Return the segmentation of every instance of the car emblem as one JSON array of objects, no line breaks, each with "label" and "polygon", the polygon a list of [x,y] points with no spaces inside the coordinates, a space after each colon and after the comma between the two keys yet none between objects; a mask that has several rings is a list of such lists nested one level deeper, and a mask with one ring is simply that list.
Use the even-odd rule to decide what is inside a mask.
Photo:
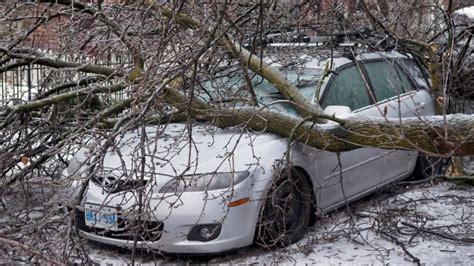
[{"label": "car emblem", "polygon": [[102,178],[101,177],[100,183],[101,187],[106,191],[108,192],[112,192],[117,189],[119,183],[117,178],[113,176],[107,176]]}]

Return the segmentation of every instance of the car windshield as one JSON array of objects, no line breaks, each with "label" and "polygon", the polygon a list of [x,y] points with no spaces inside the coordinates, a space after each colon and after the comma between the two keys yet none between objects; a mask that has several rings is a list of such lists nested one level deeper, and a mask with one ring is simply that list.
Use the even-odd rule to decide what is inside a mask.
[{"label": "car windshield", "polygon": [[[202,80],[196,88],[197,94],[201,99],[212,104],[237,105],[242,106],[252,102],[252,97],[249,91],[249,83],[255,92],[258,103],[263,106],[267,105],[278,100],[284,99],[277,89],[266,80],[259,75],[249,71],[248,74],[248,79],[250,82],[246,82],[246,79],[241,70],[228,70],[213,76],[215,77]],[[292,85],[298,88],[300,93],[309,100],[313,99],[321,73],[321,69],[303,68],[283,68],[279,70],[284,74],[287,81]],[[293,113],[293,111],[289,104],[285,104],[279,103],[277,106]]]}]

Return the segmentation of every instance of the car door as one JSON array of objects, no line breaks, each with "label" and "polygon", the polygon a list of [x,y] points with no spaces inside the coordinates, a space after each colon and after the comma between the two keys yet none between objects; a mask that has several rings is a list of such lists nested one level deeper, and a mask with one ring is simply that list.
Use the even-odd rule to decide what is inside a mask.
[{"label": "car door", "polygon": [[[334,207],[346,200],[350,200],[378,186],[380,182],[379,177],[381,173],[381,168],[375,167],[374,161],[384,155],[384,150],[371,148],[361,148],[346,152],[336,153],[324,151],[313,152],[311,160],[314,164],[311,167],[318,177],[317,181],[318,186],[317,201],[319,206],[323,209],[329,209]],[[331,105],[342,105],[350,107],[356,115],[362,114],[357,110],[363,110],[368,106],[373,105],[374,101],[369,97],[368,88],[365,78],[361,75],[362,71],[357,64],[351,64],[338,69],[329,80],[320,101],[321,106],[324,108]]]},{"label": "car door", "polygon": [[[426,115],[430,115],[434,114],[434,106],[429,92],[425,89],[419,89],[414,79],[410,78],[404,68],[404,65],[398,63],[393,59],[381,59],[373,61],[364,62],[364,69],[367,76],[370,87],[372,88],[375,104],[360,111],[361,115],[372,117],[391,118],[391,123],[398,124],[403,122],[397,118],[419,117],[421,118]],[[379,157],[375,162],[377,167],[385,169],[380,176],[381,185],[390,181],[410,175],[416,163],[417,151],[393,150],[384,150],[384,156]],[[412,63],[406,60],[405,65],[413,67]],[[426,79],[424,85],[427,86]],[[417,80],[421,83],[423,81]]]}]

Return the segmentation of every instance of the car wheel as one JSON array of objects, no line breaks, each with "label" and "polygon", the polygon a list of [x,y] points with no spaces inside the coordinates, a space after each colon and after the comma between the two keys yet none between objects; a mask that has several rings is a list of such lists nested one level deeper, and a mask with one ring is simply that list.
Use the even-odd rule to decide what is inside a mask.
[{"label": "car wheel", "polygon": [[312,201],[310,185],[305,177],[299,171],[291,171],[291,174],[284,174],[273,183],[270,189],[261,211],[257,227],[256,243],[265,247],[284,246],[293,243],[300,239],[306,231],[310,222],[312,207]]},{"label": "car wheel", "polygon": [[415,180],[416,179],[423,179],[430,178],[437,175],[441,174],[441,172],[443,164],[443,158],[431,157],[424,155],[419,155],[416,163],[415,170],[413,175]]}]

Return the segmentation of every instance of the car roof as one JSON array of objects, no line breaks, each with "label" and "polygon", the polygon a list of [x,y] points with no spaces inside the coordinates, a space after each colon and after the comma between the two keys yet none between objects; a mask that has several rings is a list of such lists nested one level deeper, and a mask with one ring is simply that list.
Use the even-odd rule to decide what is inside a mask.
[{"label": "car roof", "polygon": [[[293,49],[296,47],[302,47],[301,44],[295,43],[291,43],[291,46],[283,46],[273,50],[264,60],[267,63],[278,68],[284,68],[288,66],[294,66],[322,70],[325,68],[327,63],[332,55],[332,71],[342,66],[358,61],[362,61],[382,59],[384,60],[401,59],[409,59],[413,57],[408,54],[403,54],[399,52],[395,51],[365,52],[356,54],[355,59],[351,59],[347,56],[339,51],[335,50],[330,54],[327,52],[320,52],[315,49],[310,49],[311,46],[306,46],[300,51]],[[289,52],[293,55],[288,57]],[[290,51],[286,48],[291,48]]]}]

